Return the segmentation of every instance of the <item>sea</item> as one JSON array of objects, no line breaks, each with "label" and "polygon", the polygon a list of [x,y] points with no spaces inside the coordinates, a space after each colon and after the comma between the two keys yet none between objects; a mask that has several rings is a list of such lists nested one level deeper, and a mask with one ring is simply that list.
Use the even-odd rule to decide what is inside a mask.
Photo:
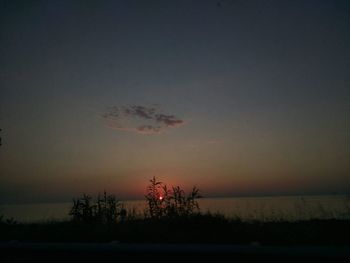
[{"label": "sea", "polygon": [[[262,221],[293,221],[313,219],[350,219],[350,195],[323,195],[321,196],[285,196],[263,197],[240,197],[218,198],[204,198],[198,199],[200,210],[203,214],[209,212],[213,214],[219,213],[231,218],[238,218],[243,221],[253,221],[257,220]],[[12,218],[18,222],[24,222],[28,223],[33,222],[62,221],[66,220],[70,218],[69,213],[72,203],[70,202],[62,203],[46,203],[24,204],[4,204],[0,205],[0,215],[2,215],[4,220]],[[136,216],[142,216],[147,206],[146,200],[128,200],[121,201],[128,212]]]}]

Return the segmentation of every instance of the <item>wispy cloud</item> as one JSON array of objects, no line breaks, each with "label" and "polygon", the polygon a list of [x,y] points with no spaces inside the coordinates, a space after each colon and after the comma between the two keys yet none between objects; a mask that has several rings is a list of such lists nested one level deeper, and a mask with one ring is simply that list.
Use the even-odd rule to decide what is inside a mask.
[{"label": "wispy cloud", "polygon": [[147,107],[135,105],[132,105],[128,107],[123,107],[122,109],[126,115],[139,117],[142,118],[149,119],[153,119],[156,111],[156,109],[152,107]]},{"label": "wispy cloud", "polygon": [[163,133],[166,129],[179,127],[185,124],[186,121],[179,118],[172,114],[166,114],[161,111],[158,106],[127,105],[129,106],[114,106],[110,107],[101,115],[107,122],[107,126],[112,129],[120,131],[129,132],[133,132],[141,134],[158,134]]},{"label": "wispy cloud", "polygon": [[156,121],[159,123],[163,124],[168,127],[175,127],[180,126],[184,124],[184,120],[179,119],[174,116],[174,115],[156,114],[155,117]]},{"label": "wispy cloud", "polygon": [[138,126],[137,130],[139,133],[150,134],[154,134],[161,133],[162,129],[161,127],[155,127],[151,125],[143,125],[139,127]]}]

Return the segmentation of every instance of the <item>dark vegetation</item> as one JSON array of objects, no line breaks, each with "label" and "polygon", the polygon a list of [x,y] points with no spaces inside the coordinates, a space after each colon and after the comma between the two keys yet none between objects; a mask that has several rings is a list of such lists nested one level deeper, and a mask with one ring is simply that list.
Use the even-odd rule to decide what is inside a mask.
[{"label": "dark vegetation", "polygon": [[81,198],[73,199],[73,205],[70,211],[69,215],[72,216],[72,221],[76,223],[104,224],[113,224],[117,222],[118,218],[124,218],[125,210],[120,202],[116,198],[114,195],[107,195],[105,190],[103,196],[99,195],[96,200],[93,200],[91,196],[84,194]]},{"label": "dark vegetation", "polygon": [[176,218],[181,217],[186,218],[194,215],[199,213],[199,207],[196,199],[201,198],[199,191],[196,187],[193,187],[192,191],[187,197],[184,191],[178,186],[168,189],[167,185],[161,182],[157,181],[155,177],[150,180],[150,184],[147,189],[147,195],[145,196],[148,204],[148,215],[153,219]]},{"label": "dark vegetation", "polygon": [[331,219],[327,220],[314,220],[291,222],[262,222],[258,221],[252,222],[245,222],[238,219],[227,218],[219,214],[201,213],[196,199],[201,197],[197,188],[193,188],[191,193],[187,194],[179,187],[169,187],[153,178],[147,189],[146,200],[149,206],[142,216],[138,216],[131,213],[127,214],[122,204],[112,195],[103,194],[94,199],[86,194],[79,198],[74,200],[70,213],[72,220],[63,222],[27,223],[17,223],[13,220],[0,219],[0,241],[8,241],[12,240],[46,242],[110,242],[114,241],[129,243],[218,243],[268,245],[349,245],[350,227],[350,220]]}]

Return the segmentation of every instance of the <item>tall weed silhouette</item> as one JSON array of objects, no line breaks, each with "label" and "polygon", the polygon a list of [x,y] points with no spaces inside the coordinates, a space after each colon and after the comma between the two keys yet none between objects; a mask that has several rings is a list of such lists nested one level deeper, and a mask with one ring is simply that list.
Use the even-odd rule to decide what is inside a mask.
[{"label": "tall weed silhouette", "polygon": [[154,177],[149,181],[150,183],[147,189],[147,193],[145,197],[147,201],[148,207],[149,216],[152,218],[177,217],[187,217],[199,213],[200,209],[198,204],[197,199],[203,197],[200,195],[199,188],[193,187],[191,192],[187,195],[179,186],[172,186],[170,190],[166,184],[159,181]]},{"label": "tall weed silhouette", "polygon": [[89,223],[96,223],[109,224],[116,223],[119,217],[124,215],[125,212],[122,205],[120,201],[118,201],[114,195],[107,195],[105,190],[103,196],[99,194],[95,201],[91,196],[86,194],[79,198],[73,200],[73,205],[71,208],[69,215],[71,215],[73,221]]}]

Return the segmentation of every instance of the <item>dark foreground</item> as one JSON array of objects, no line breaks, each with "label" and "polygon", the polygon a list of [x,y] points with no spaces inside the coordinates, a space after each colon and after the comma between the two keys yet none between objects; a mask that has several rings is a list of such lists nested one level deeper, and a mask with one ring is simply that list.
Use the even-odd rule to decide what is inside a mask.
[{"label": "dark foreground", "polygon": [[184,261],[207,262],[280,262],[350,262],[350,220],[313,220],[293,222],[243,222],[239,220],[230,220],[221,216],[208,214],[156,220],[148,219],[132,219],[111,224],[100,224],[92,222],[77,222],[71,221],[24,224],[12,223],[0,223],[0,262],[72,262],[102,262],[107,259],[113,262],[178,262]]},{"label": "dark foreground", "polygon": [[141,219],[137,220],[130,220],[113,224],[103,224],[76,222],[54,222],[23,224],[0,224],[0,242],[7,242],[15,240],[19,242],[40,242],[79,243],[83,242],[98,243],[109,243],[115,241],[122,243],[174,243],[178,244],[187,243],[224,244],[247,245],[256,244],[264,246],[350,246],[350,220],[315,220],[292,222],[242,222],[238,220],[229,220],[219,216],[201,215],[188,218],[181,218],[158,220]]},{"label": "dark foreground", "polygon": [[104,260],[113,260],[113,262],[136,262],[134,260],[145,262],[176,262],[192,260],[208,262],[223,261],[228,262],[232,261],[237,262],[295,262],[303,260],[307,262],[350,262],[350,246],[335,247],[321,246],[309,246],[299,247],[243,245],[224,245],[202,244],[136,244],[100,243],[33,243],[5,242],[0,244],[0,248],[1,262],[63,262],[67,261],[86,262],[100,262]]}]

